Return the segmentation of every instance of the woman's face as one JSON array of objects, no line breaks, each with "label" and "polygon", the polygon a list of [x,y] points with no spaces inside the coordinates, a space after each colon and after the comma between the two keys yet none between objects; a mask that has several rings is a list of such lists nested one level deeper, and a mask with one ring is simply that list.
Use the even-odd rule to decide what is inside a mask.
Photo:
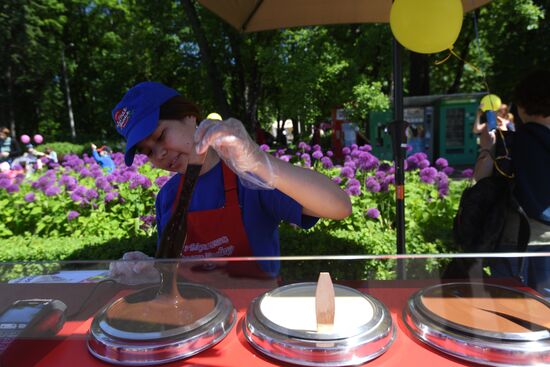
[{"label": "woman's face", "polygon": [[497,113],[497,115],[503,118],[506,118],[507,116],[508,110],[508,106],[506,104],[502,104],[498,110]]},{"label": "woman's face", "polygon": [[188,116],[180,120],[159,120],[156,130],[149,136],[137,145],[137,149],[139,153],[147,155],[154,166],[168,171],[184,173],[190,160],[196,161],[196,157],[195,146],[193,140],[193,136],[196,129],[196,118],[192,116]]}]

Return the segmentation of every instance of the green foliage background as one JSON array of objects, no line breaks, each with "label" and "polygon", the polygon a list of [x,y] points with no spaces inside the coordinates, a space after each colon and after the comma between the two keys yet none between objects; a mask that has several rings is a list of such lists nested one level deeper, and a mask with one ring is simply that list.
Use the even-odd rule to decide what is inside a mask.
[{"label": "green foliage background", "polygon": [[[309,131],[307,126],[330,117],[332,107],[347,105],[354,119],[364,123],[370,111],[387,107],[392,77],[391,32],[388,24],[360,24],[310,27],[240,34],[196,2],[191,1],[198,17],[199,29],[193,29],[183,2],[171,0],[142,1],[94,0],[7,0],[0,7],[0,123],[14,129],[16,135],[42,133],[47,141],[70,140],[81,142],[110,139],[114,134],[109,112],[127,89],[141,80],[156,80],[168,84],[199,104],[205,113],[221,110],[220,99],[228,105],[230,114],[243,120],[251,130],[259,124],[266,127],[276,120],[291,118]],[[446,52],[432,55],[420,55],[404,50],[404,95],[480,92],[488,87],[505,101],[510,102],[513,86],[526,71],[550,65],[550,22],[546,21],[550,0],[495,0],[475,11],[465,14],[462,30],[453,48],[467,63],[453,57],[439,66],[433,63],[446,57]],[[74,116],[76,137],[70,136],[69,113]],[[419,89],[413,78],[420,74],[424,87]],[[203,34],[205,42],[200,43],[196,32]],[[484,78],[472,65],[483,71]]]}]

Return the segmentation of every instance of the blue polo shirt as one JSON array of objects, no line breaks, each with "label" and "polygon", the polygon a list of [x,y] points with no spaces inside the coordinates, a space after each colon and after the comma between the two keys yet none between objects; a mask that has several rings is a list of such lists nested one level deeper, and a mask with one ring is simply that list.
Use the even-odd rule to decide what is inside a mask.
[{"label": "blue polo shirt", "polygon": [[[244,187],[238,179],[238,195],[242,218],[245,229],[252,252],[254,256],[280,256],[278,224],[282,221],[293,223],[305,229],[309,229],[317,222],[319,218],[302,215],[302,206],[293,199],[278,190],[255,190]],[[189,212],[221,208],[225,202],[222,166],[220,162],[209,171],[199,177],[190,203]],[[156,214],[159,242],[162,231],[170,218],[173,205],[176,196],[181,174],[175,174],[162,188],[157,196],[156,203]]]}]

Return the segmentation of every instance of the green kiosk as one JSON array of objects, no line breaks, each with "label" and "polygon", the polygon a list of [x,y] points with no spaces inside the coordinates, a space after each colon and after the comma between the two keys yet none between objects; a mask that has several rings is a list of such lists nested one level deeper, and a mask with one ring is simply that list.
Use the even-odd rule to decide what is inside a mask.
[{"label": "green kiosk", "polygon": [[[477,144],[477,137],[471,132],[480,100],[485,93],[471,94],[437,95],[408,97],[404,97],[404,118],[409,124],[407,131],[407,141],[411,148],[408,155],[418,152],[425,152],[432,163],[440,157],[446,158],[450,165],[463,166],[474,165],[478,153]],[[370,141],[375,155],[381,160],[392,160],[392,152],[391,139],[385,128],[393,118],[391,109],[390,111],[374,111],[369,114],[368,128]]]}]

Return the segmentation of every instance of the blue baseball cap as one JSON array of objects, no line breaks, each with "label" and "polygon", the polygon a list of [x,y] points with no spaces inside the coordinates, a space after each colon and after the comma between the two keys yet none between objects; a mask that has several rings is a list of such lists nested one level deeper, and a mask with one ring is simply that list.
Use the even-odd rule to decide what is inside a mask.
[{"label": "blue baseball cap", "polygon": [[130,89],[112,111],[112,117],[115,123],[117,132],[123,136],[126,141],[125,158],[125,164],[130,167],[133,163],[136,147],[138,143],[152,134],[157,127],[159,116],[160,106],[173,97],[180,95],[177,91],[162,84],[157,82],[143,82],[136,85]]}]

